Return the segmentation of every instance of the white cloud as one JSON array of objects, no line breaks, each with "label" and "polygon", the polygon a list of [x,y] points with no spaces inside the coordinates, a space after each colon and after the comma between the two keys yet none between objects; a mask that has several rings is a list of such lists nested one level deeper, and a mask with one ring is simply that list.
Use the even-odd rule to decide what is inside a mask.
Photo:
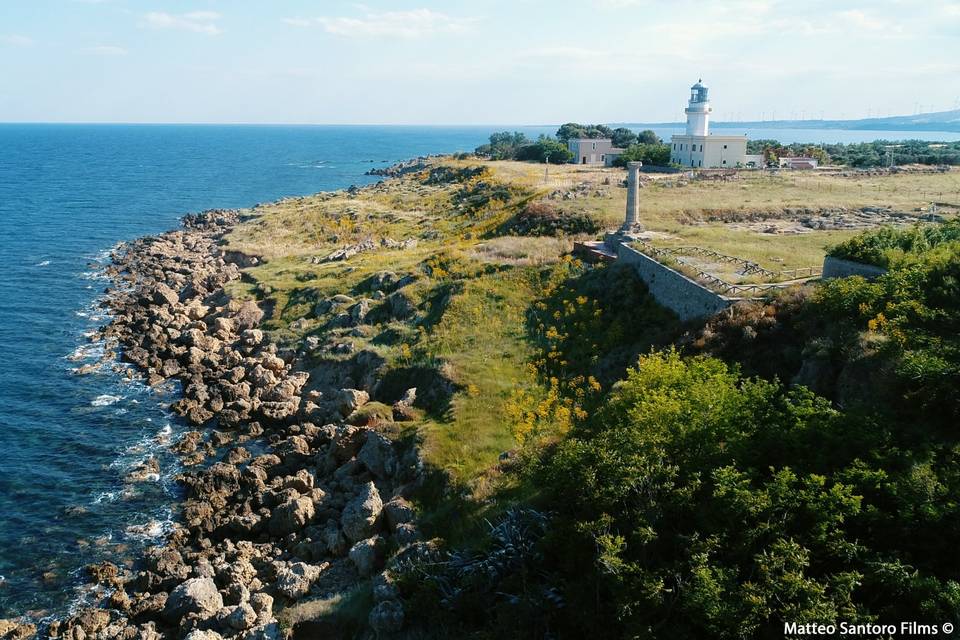
[{"label": "white cloud", "polygon": [[82,50],[83,53],[94,55],[109,56],[122,56],[127,55],[128,51],[122,47],[107,45],[98,45],[100,46],[89,47]]},{"label": "white cloud", "polygon": [[10,34],[6,35],[0,35],[0,43],[11,46],[23,47],[27,47],[31,46],[35,43],[33,39],[19,34]]},{"label": "white cloud", "polygon": [[460,33],[466,31],[475,20],[466,18],[459,18],[425,8],[406,11],[368,12],[361,18],[342,17],[290,18],[284,20],[287,24],[303,27],[316,25],[321,27],[328,33],[345,37],[384,37],[417,38],[437,34]]},{"label": "white cloud", "polygon": [[595,4],[603,8],[618,9],[646,4],[648,4],[648,0],[595,0]]},{"label": "white cloud", "polygon": [[177,29],[214,36],[223,32],[216,23],[222,16],[218,12],[208,11],[196,11],[182,14],[172,14],[164,12],[151,12],[145,15],[146,24],[151,27],[162,29]]},{"label": "white cloud", "polygon": [[548,46],[538,48],[523,50],[517,53],[519,57],[554,59],[559,59],[590,60],[613,55],[608,51],[569,46]]},{"label": "white cloud", "polygon": [[850,9],[852,10],[841,11],[837,13],[838,16],[852,26],[868,30],[880,30],[892,28],[892,25],[876,17],[857,9]]}]

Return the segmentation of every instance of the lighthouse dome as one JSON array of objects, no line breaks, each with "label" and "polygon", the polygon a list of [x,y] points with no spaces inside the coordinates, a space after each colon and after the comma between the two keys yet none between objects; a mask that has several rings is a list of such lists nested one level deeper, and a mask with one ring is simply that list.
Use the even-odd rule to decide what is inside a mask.
[{"label": "lighthouse dome", "polygon": [[702,84],[702,78],[698,82],[691,87],[691,92],[690,103],[704,103],[708,101],[708,88]]}]

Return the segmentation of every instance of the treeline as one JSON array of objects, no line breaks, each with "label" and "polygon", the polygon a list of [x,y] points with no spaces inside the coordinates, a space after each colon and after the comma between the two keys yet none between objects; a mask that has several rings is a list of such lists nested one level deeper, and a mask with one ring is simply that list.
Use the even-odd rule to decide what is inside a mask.
[{"label": "treeline", "polygon": [[529,140],[524,133],[504,131],[491,134],[489,143],[482,145],[475,150],[475,154],[495,160],[519,160],[523,161],[548,162],[554,164],[563,164],[569,162],[573,157],[565,143],[541,134],[536,141]]},{"label": "treeline", "polygon": [[942,165],[960,165],[960,142],[933,142],[918,140],[908,140],[898,141],[878,140],[871,142],[845,144],[841,143],[821,144],[799,143],[783,145],[774,139],[748,140],[748,154],[764,154],[767,163],[776,163],[778,158],[796,156],[814,157],[823,164],[836,164],[864,168],[909,164]]},{"label": "treeline", "polygon": [[535,140],[530,140],[524,133],[506,131],[493,133],[487,143],[476,148],[475,154],[495,160],[516,160],[563,164],[571,161],[573,157],[567,146],[570,139],[583,138],[597,139],[610,138],[614,146],[626,150],[613,164],[623,167],[627,161],[640,161],[649,165],[666,166],[670,159],[670,149],[652,130],[644,130],[638,134],[627,128],[611,128],[605,125],[587,125],[576,123],[566,123],[557,130],[555,137],[541,135]]}]

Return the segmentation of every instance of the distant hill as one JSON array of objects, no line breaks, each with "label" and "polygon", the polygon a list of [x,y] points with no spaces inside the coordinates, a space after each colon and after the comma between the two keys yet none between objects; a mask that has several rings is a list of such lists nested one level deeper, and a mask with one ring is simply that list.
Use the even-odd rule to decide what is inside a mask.
[{"label": "distant hill", "polygon": [[[946,111],[913,115],[851,120],[822,120],[816,119],[761,121],[711,122],[711,127],[720,128],[801,129],[818,129],[896,131],[933,131],[960,132],[960,110]],[[672,123],[625,123],[631,127],[683,127],[684,123],[674,122]]]}]

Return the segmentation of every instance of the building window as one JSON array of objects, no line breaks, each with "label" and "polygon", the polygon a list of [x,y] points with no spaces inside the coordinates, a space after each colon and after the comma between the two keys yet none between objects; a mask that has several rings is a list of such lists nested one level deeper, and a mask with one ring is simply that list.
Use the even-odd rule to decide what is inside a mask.
[{"label": "building window", "polygon": [[601,161],[605,161],[605,154],[601,154]]},{"label": "building window", "polygon": [[702,160],[700,160],[698,164],[698,166],[702,167]]},{"label": "building window", "polygon": [[723,164],[725,165],[727,162],[726,160],[723,160],[722,163]]},{"label": "building window", "polygon": [[723,146],[723,149],[727,149],[727,145],[725,143]]},{"label": "building window", "polygon": [[701,143],[700,147],[700,151],[703,152],[703,146]]},{"label": "building window", "polygon": [[597,143],[595,142],[593,142],[592,145],[593,150],[596,150],[597,146]]}]

